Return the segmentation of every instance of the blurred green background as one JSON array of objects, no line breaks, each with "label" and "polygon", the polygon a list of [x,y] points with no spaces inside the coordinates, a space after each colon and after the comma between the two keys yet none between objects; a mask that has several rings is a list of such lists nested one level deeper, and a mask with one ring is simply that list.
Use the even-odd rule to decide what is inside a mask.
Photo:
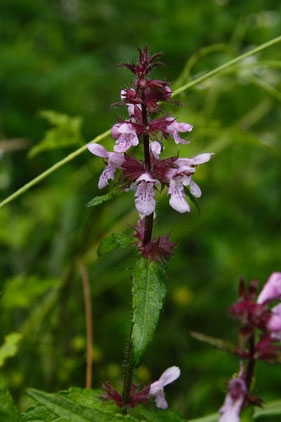
[{"label": "blurred green background", "polygon": [[[191,329],[235,341],[237,327],[225,312],[236,298],[239,276],[244,275],[247,281],[258,278],[264,283],[272,271],[280,271],[280,227],[281,189],[280,149],[281,51],[278,44],[177,97],[185,106],[168,108],[177,119],[194,125],[194,130],[187,138],[193,142],[187,146],[166,142],[165,157],[180,151],[180,156],[189,157],[202,152],[216,152],[211,161],[197,170],[195,178],[204,193],[199,201],[201,216],[193,205],[190,214],[180,215],[169,207],[166,190],[162,193],[157,209],[156,235],[172,231],[172,240],[178,242],[176,254],[171,260],[166,281],[168,293],[156,335],[136,375],[136,382],[154,381],[168,366],[177,365],[182,369],[181,379],[167,389],[169,404],[189,418],[215,411],[222,403],[225,392],[225,379],[238,369],[238,359],[199,343],[188,335]],[[124,117],[125,110],[108,111],[109,104],[119,100],[120,91],[133,80],[131,72],[114,65],[137,58],[135,46],[149,46],[150,53],[165,52],[166,69],[156,69],[153,76],[173,81],[174,88],[258,45],[281,34],[281,4],[275,0],[256,0],[240,1],[128,0],[0,0],[0,192],[3,199],[79,146],[111,127],[116,121],[115,112]],[[137,215],[133,205],[133,193],[118,196],[111,202],[94,209],[86,209],[85,204],[98,194],[97,181],[103,166],[102,161],[86,152],[0,211],[0,292],[0,345],[8,333],[19,332],[23,334],[16,356],[7,360],[2,369],[2,374],[21,409],[30,402],[24,392],[29,386],[50,391],[85,385],[85,319],[82,284],[77,259],[82,259],[88,269],[91,283],[94,328],[93,385],[99,388],[101,381],[110,380],[118,387],[130,323],[130,273],[135,257],[131,251],[116,251],[97,260],[96,250],[100,240],[109,233],[118,231],[130,233],[129,224],[136,224]],[[266,400],[280,398],[281,368],[259,363],[256,377],[256,394]],[[112,150],[112,138],[102,144]],[[52,110],[57,113],[39,113],[43,110]]]}]

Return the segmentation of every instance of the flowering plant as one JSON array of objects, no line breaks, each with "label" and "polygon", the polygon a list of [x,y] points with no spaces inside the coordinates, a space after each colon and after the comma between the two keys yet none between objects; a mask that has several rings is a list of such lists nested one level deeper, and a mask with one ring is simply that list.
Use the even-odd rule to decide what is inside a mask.
[{"label": "flowering plant", "polygon": [[[13,407],[7,391],[0,384],[0,403],[3,396],[7,397],[14,416],[12,421],[73,420],[80,422],[134,422],[138,421],[157,422],[165,421],[180,422],[185,420],[169,409],[164,390],[166,386],[177,380],[181,372],[177,366],[171,366],[163,372],[159,379],[144,386],[134,384],[134,370],[139,367],[154,335],[166,293],[164,280],[169,259],[173,255],[176,243],[170,239],[171,232],[153,238],[153,229],[156,216],[157,196],[166,190],[171,208],[180,213],[190,212],[189,199],[193,202],[201,196],[201,190],[193,179],[197,166],[209,161],[214,153],[201,153],[191,158],[181,157],[181,149],[177,155],[164,157],[165,143],[171,141],[183,148],[188,142],[185,134],[191,132],[193,128],[191,124],[178,121],[162,110],[162,103],[183,105],[172,100],[170,82],[157,79],[147,79],[154,67],[165,65],[157,60],[162,53],[149,57],[146,47],[139,50],[139,60],[137,64],[121,63],[136,76],[130,88],[121,90],[121,100],[115,103],[111,107],[125,106],[128,114],[125,120],[117,116],[118,122],[113,125],[110,133],[115,142],[111,152],[95,142],[88,143],[86,148],[94,155],[102,158],[105,166],[98,182],[98,188],[103,189],[115,180],[113,191],[89,201],[89,207],[110,200],[115,193],[134,191],[135,207],[139,215],[138,221],[132,227],[133,233],[130,237],[115,233],[101,241],[98,251],[100,255],[119,247],[134,246],[138,259],[132,271],[132,317],[121,392],[108,382],[104,382],[102,391],[72,388],[66,392],[50,394],[35,390],[29,390],[30,396],[39,404],[29,410],[21,417]],[[281,299],[281,273],[273,273],[257,297],[258,281],[252,281],[247,289],[244,280],[240,281],[239,300],[229,310],[230,314],[241,322],[237,344],[192,332],[193,336],[237,356],[240,361],[240,370],[227,384],[227,392],[224,402],[215,418],[207,417],[207,421],[236,422],[253,420],[252,406],[262,407],[264,401],[257,397],[253,381],[256,362],[262,360],[271,363],[281,363],[281,303],[272,306],[274,301]],[[88,344],[92,342],[91,328],[88,324],[89,302],[85,298],[87,324]],[[78,259],[85,292],[88,282],[82,264]],[[91,370],[87,367],[87,386],[91,388]],[[92,362],[92,348],[87,349],[87,364]],[[7,414],[0,409],[0,416]]]},{"label": "flowering plant", "polygon": [[[133,368],[140,365],[143,355],[153,335],[165,295],[165,287],[162,281],[165,274],[165,265],[172,254],[176,243],[169,241],[170,234],[166,234],[154,239],[152,237],[154,216],[156,205],[155,194],[156,190],[168,187],[169,202],[172,208],[181,213],[190,212],[190,207],[186,199],[187,194],[191,199],[201,197],[201,189],[192,179],[197,166],[210,160],[212,153],[200,154],[192,158],[182,158],[175,156],[162,159],[160,156],[165,148],[164,141],[172,137],[175,143],[188,144],[189,142],[181,138],[179,133],[190,132],[193,127],[187,123],[181,123],[167,114],[155,118],[156,113],[163,113],[160,104],[164,102],[172,103],[171,96],[170,82],[146,78],[155,66],[165,66],[162,62],[156,61],[162,53],[149,57],[146,46],[142,51],[139,47],[139,62],[135,64],[121,63],[136,76],[131,88],[121,91],[121,100],[111,106],[126,106],[128,113],[127,120],[119,119],[112,129],[112,137],[116,139],[113,152],[107,151],[101,146],[91,142],[88,146],[89,152],[105,159],[105,168],[100,177],[98,185],[100,189],[105,187],[110,179],[114,179],[116,169],[120,170],[118,185],[119,190],[135,190],[135,206],[139,214],[138,224],[134,228],[137,248],[140,256],[133,274],[133,319],[125,372],[122,397],[108,384],[106,385],[107,397],[116,401],[119,406],[131,406],[143,398],[143,391],[136,394],[131,385]],[[149,394],[156,397],[157,406],[163,408],[167,406],[164,396],[163,388],[174,376],[172,367],[164,373],[157,383],[151,385]],[[143,160],[137,159],[134,154],[129,155],[128,150],[141,145],[143,149]],[[143,316],[146,312],[149,316],[147,323]]]}]

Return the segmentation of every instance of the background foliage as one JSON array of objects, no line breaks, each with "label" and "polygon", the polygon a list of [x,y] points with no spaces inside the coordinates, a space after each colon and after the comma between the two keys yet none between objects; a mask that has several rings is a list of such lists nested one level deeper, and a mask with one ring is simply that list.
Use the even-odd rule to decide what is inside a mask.
[{"label": "background foliage", "polygon": [[[182,376],[168,391],[168,403],[186,416],[195,417],[215,410],[222,404],[225,388],[224,379],[238,369],[238,360],[197,342],[189,336],[190,329],[233,340],[235,328],[225,312],[236,296],[238,276],[244,275],[247,280],[258,278],[264,282],[272,271],[280,271],[280,181],[281,55],[279,45],[245,61],[219,76],[209,80],[179,98],[186,106],[173,110],[179,120],[194,124],[194,131],[188,135],[191,145],[181,148],[180,156],[190,156],[203,152],[216,152],[211,162],[196,171],[196,180],[202,188],[203,196],[199,201],[201,216],[193,205],[191,215],[180,215],[171,209],[164,191],[158,204],[155,235],[173,230],[172,238],[178,245],[167,274],[167,297],[156,336],[136,374],[138,383],[157,379],[165,368],[175,364],[182,368]],[[157,70],[154,74],[175,82],[174,87],[233,58],[250,46],[255,46],[280,34],[281,6],[276,1],[250,0],[246,2],[222,0],[175,1],[157,0],[144,1],[82,0],[38,1],[22,0],[2,0],[0,4],[0,148],[1,154],[0,185],[1,197],[5,197],[83,143],[109,128],[115,121],[115,115],[107,106],[119,99],[120,91],[132,77],[126,70],[114,67],[117,63],[135,59],[135,45],[148,45],[152,53],[164,51],[167,70]],[[134,260],[132,251],[118,250],[97,259],[97,246],[106,234],[119,231],[130,234],[128,224],[136,223],[137,215],[133,207],[133,194],[120,195],[96,208],[86,208],[85,203],[98,194],[97,179],[102,167],[101,161],[85,153],[0,212],[0,292],[0,343],[6,346],[6,355],[1,355],[2,374],[21,409],[32,401],[24,392],[28,386],[53,392],[73,386],[83,387],[85,382],[85,321],[82,285],[77,260],[82,259],[87,266],[91,282],[94,332],[94,386],[99,387],[101,381],[110,379],[118,385],[121,372],[120,365],[129,331],[130,289],[130,270]],[[265,399],[278,399],[281,370],[259,363],[257,373],[258,394]],[[171,142],[166,148],[167,156],[179,151]],[[103,145],[112,149],[112,139],[107,139]],[[60,140],[60,149],[53,149],[55,140]],[[12,349],[7,356],[7,340]]]}]

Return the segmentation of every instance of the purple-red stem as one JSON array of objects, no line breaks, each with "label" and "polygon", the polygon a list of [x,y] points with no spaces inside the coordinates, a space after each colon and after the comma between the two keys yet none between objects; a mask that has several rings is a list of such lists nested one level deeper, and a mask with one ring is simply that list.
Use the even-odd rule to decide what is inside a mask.
[{"label": "purple-red stem", "polygon": [[248,392],[249,392],[254,374],[255,362],[255,356],[254,358],[255,352],[255,336],[253,332],[249,340],[249,352],[250,356],[247,368],[246,375],[246,383]]},{"label": "purple-red stem", "polygon": [[[143,245],[147,245],[151,240],[153,227],[153,213],[145,217],[145,229],[144,236]],[[148,133],[143,134],[144,155],[144,159],[145,169],[149,170],[151,169],[150,156],[149,141],[149,137]],[[143,101],[142,106],[142,116],[143,124],[146,128],[148,125],[147,110],[145,102],[145,96],[143,93],[142,98]]]}]

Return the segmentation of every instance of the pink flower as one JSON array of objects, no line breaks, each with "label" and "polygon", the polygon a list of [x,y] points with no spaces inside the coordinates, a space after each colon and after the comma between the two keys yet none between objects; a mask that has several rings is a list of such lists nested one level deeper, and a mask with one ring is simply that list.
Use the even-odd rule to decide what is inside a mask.
[{"label": "pink flower", "polygon": [[268,301],[272,301],[276,299],[281,298],[281,273],[279,272],[274,272],[276,273],[272,273],[267,282],[264,286],[257,299],[257,304],[262,304]]},{"label": "pink flower", "polygon": [[244,401],[247,395],[247,388],[246,383],[243,376],[243,366],[241,369],[237,377],[230,380],[228,387],[229,392],[226,396],[223,406],[221,407],[219,411],[222,415],[219,420],[219,422],[240,422],[240,418],[239,415]]},{"label": "pink flower", "polygon": [[192,131],[193,127],[193,126],[187,123],[178,123],[175,119],[171,118],[167,118],[166,121],[169,122],[173,122],[165,128],[165,132],[171,135],[174,139],[174,140],[177,144],[180,143],[186,144],[190,143],[190,142],[180,138],[179,133],[180,132],[188,132]]},{"label": "pink flower", "polygon": [[154,184],[160,183],[157,180],[153,179],[149,173],[145,171],[136,181],[136,194],[135,205],[140,215],[147,216],[153,213],[155,209],[156,203],[154,196]]},{"label": "pink flower", "polygon": [[272,337],[277,340],[280,341],[281,341],[281,303],[278,304],[278,305],[272,308],[271,313],[272,311],[272,315],[269,319],[267,323],[267,326],[268,330],[272,332]]},{"label": "pink flower", "polygon": [[195,172],[195,167],[199,164],[209,161],[213,153],[207,153],[205,154],[200,154],[192,158],[181,158],[177,159],[174,163],[179,168],[175,169],[169,169],[167,173],[166,172],[166,177],[169,181],[169,187],[168,192],[171,196],[169,202],[172,208],[181,213],[188,212],[190,211],[190,207],[185,198],[186,196],[184,189],[184,186],[190,186],[190,191],[193,196],[197,198],[201,196],[202,193],[198,185],[191,179],[191,175]]},{"label": "pink flower", "polygon": [[163,409],[167,409],[168,405],[165,398],[164,387],[177,379],[180,375],[180,370],[178,367],[174,366],[169,368],[160,376],[159,380],[155,382],[150,385],[149,396],[155,398],[156,404],[157,407]]},{"label": "pink flower", "polygon": [[159,160],[159,155],[162,151],[161,145],[160,143],[156,141],[151,141],[149,145],[150,151],[152,155],[155,159]]},{"label": "pink flower", "polygon": [[99,179],[98,185],[99,189],[101,189],[108,185],[108,181],[114,179],[115,170],[121,167],[124,161],[123,154],[118,154],[113,152],[109,152],[102,146],[96,143],[91,143],[86,146],[90,152],[95,155],[103,158],[108,159],[106,166]]},{"label": "pink flower", "polygon": [[117,140],[114,147],[114,151],[117,152],[126,152],[131,146],[135,146],[138,145],[139,141],[134,127],[131,123],[125,123],[119,123],[115,124],[112,128],[112,136],[117,139]]}]

